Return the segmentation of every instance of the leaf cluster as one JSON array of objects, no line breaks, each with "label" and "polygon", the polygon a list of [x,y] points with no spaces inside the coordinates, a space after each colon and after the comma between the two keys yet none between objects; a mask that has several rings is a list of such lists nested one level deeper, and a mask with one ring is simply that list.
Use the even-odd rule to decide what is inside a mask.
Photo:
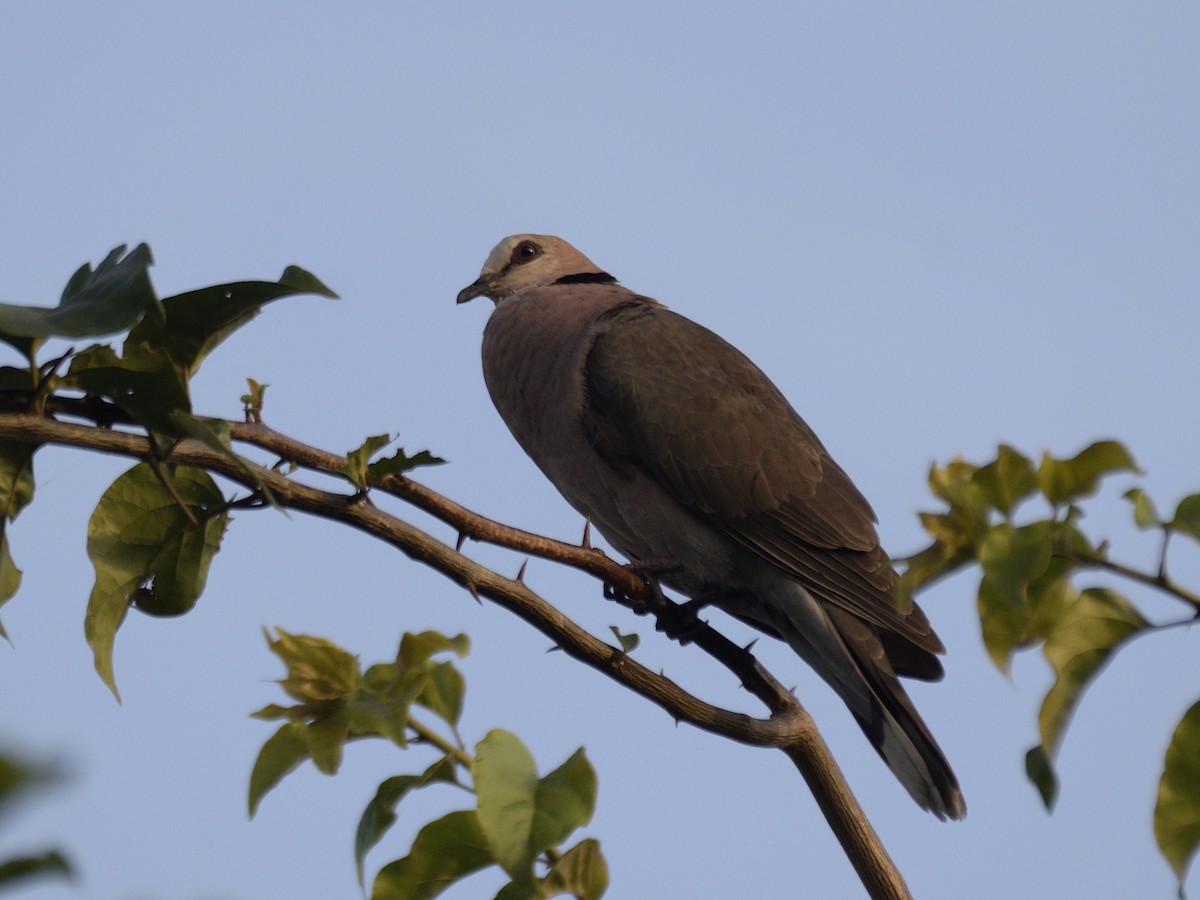
[{"label": "leaf cluster", "polygon": [[[87,524],[87,551],[96,573],[83,624],[99,676],[118,697],[113,665],[114,636],[131,609],[159,618],[187,614],[198,601],[234,510],[272,503],[267,471],[242,459],[231,446],[231,423],[195,415],[190,398],[190,380],[215,347],[274,300],[303,293],[337,296],[303,268],[288,267],[277,282],[249,281],[216,285],[159,300],[149,278],[150,250],[141,244],[129,253],[119,246],[94,269],[85,264],[71,277],[56,308],[0,304],[0,339],[24,356],[24,365],[0,367],[0,413],[37,418],[82,418],[101,429],[126,428],[146,436],[150,452],[106,488]],[[462,673],[444,654],[465,655],[469,645],[464,635],[404,634],[395,659],[362,669],[356,657],[326,639],[277,631],[267,641],[288,672],[279,683],[291,703],[264,707],[254,716],[283,722],[260,750],[249,784],[249,814],[281,779],[309,758],[322,773],[336,774],[349,741],[382,737],[403,750],[414,743],[437,749],[437,759],[419,774],[387,778],[362,815],[354,849],[361,883],[364,858],[397,819],[396,806],[411,791],[440,783],[475,793],[476,808],[454,812],[421,828],[408,855],[385,866],[376,879],[372,897],[431,898],[457,879],[495,864],[511,877],[501,898],[601,897],[607,885],[607,867],[594,839],[561,851],[557,847],[592,816],[597,779],[582,750],[548,775],[538,777],[530,754],[515,736],[492,730],[469,754],[457,732],[465,690]],[[16,593],[22,577],[9,552],[7,526],[33,498],[36,443],[0,442],[0,605]],[[394,438],[383,435],[368,438],[340,464],[323,468],[348,480],[360,495],[384,478],[443,461],[426,451],[374,459]],[[185,439],[198,440],[254,491],[248,498],[227,498],[207,469],[171,462],[173,448]],[[0,884],[39,872],[67,872],[63,857],[54,852],[0,863]],[[124,334],[119,343],[93,343],[43,363],[37,355],[50,339],[98,338]],[[262,423],[266,385],[248,378],[248,391],[241,399],[247,422]],[[0,805],[26,777],[0,758]],[[448,732],[442,735],[413,712],[428,712]]]},{"label": "leaf cluster", "polygon": [[[1064,460],[1045,453],[1037,464],[1010,446],[1000,445],[996,458],[981,466],[958,459],[930,471],[929,487],[946,509],[921,514],[922,524],[932,538],[931,545],[909,558],[900,582],[903,593],[917,592],[952,572],[975,566],[980,575],[976,599],[983,641],[994,664],[1007,674],[1015,652],[1039,645],[1056,678],[1041,704],[1038,719],[1040,742],[1026,754],[1026,772],[1050,809],[1059,790],[1054,761],[1072,714],[1088,685],[1117,651],[1133,638],[1166,626],[1152,624],[1125,594],[1108,584],[1079,585],[1084,572],[1100,570],[1165,593],[1188,606],[1190,623],[1200,614],[1200,598],[1170,580],[1166,571],[1167,544],[1175,534],[1200,542],[1200,493],[1183,498],[1170,519],[1162,519],[1144,490],[1135,487],[1125,492],[1138,528],[1159,530],[1163,542],[1157,571],[1145,572],[1110,559],[1106,543],[1093,541],[1081,528],[1084,500],[1096,493],[1105,477],[1139,472],[1129,450],[1116,441],[1101,441]],[[1181,880],[1200,841],[1200,707],[1199,703],[1184,715],[1166,751],[1154,821],[1159,847]],[[1017,519],[1018,509],[1040,501],[1041,513]]]},{"label": "leaf cluster", "polygon": [[[88,524],[88,553],[97,575],[85,617],[85,631],[99,675],[116,695],[111,653],[116,631],[130,608],[155,616],[175,616],[190,611],[203,589],[209,567],[227,525],[229,505],[210,475],[199,469],[165,465],[161,461],[179,440],[191,437],[240,464],[230,442],[228,423],[196,416],[191,406],[189,381],[208,354],[270,301],[303,293],[337,297],[313,275],[295,266],[288,267],[278,282],[246,281],[216,285],[159,300],[150,279],[151,250],[143,243],[127,254],[124,246],[114,249],[96,268],[84,264],[70,278],[55,308],[0,303],[0,340],[19,350],[26,365],[0,367],[0,409],[34,415],[78,415],[104,426],[135,426],[149,435],[155,454],[120,477],[105,491]],[[16,594],[21,576],[8,547],[7,526],[34,497],[33,444],[0,443],[0,605]],[[40,364],[36,354],[50,339],[96,338],[125,332],[120,349],[109,343],[95,343]],[[250,385],[261,411],[261,386]]]},{"label": "leaf cluster", "polygon": [[[355,858],[361,882],[365,857],[396,821],[398,804],[413,791],[436,785],[453,786],[475,794],[475,808],[453,811],[420,828],[407,855],[384,865],[375,877],[371,895],[376,900],[422,900],[436,896],[453,883],[484,868],[499,866],[512,880],[496,895],[501,900],[556,897],[565,894],[585,900],[601,897],[607,885],[607,868],[595,839],[585,839],[563,852],[557,848],[577,829],[591,820],[596,796],[596,775],[581,749],[548,775],[539,777],[532,756],[517,737],[501,729],[490,731],[469,753],[457,731],[466,685],[453,661],[437,658],[447,652],[463,657],[469,648],[465,635],[447,637],[435,632],[405,633],[394,660],[361,669],[356,657],[324,638],[290,634],[279,629],[267,641],[287,670],[279,685],[295,703],[263,707],[255,717],[285,721],[263,746],[251,775],[249,802],[252,815],[265,794],[308,758],[325,774],[336,773],[347,741],[380,737],[405,750],[414,744],[434,748],[437,758],[420,773],[396,775],[383,781],[362,814],[355,839]],[[414,708],[431,714],[444,728],[443,734],[415,714]]]}]

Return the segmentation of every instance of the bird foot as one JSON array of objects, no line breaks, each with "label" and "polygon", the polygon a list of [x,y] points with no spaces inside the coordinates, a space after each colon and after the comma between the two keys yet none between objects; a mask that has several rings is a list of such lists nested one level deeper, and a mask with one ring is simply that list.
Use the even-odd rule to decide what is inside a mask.
[{"label": "bird foot", "polygon": [[658,580],[661,575],[683,569],[676,560],[664,557],[655,557],[634,561],[622,567],[635,574],[647,584],[651,593],[650,597],[631,597],[610,583],[604,583],[603,594],[606,599],[617,600],[626,605],[638,615],[653,613],[657,615],[668,606],[675,606],[663,594]]},{"label": "bird foot", "polygon": [[699,612],[710,603],[704,598],[694,598],[684,603],[670,605],[657,616],[656,629],[683,646],[692,643],[707,623],[699,618]]}]

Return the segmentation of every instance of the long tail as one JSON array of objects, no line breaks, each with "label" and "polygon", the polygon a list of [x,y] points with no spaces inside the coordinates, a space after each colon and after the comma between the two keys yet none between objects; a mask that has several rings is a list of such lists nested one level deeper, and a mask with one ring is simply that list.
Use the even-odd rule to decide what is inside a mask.
[{"label": "long tail", "polygon": [[836,605],[819,603],[797,585],[792,586],[804,596],[799,604],[794,594],[787,603],[770,605],[771,623],[795,651],[839,694],[878,753],[919,806],[941,819],[960,819],[967,813],[964,799],[952,769],[898,679],[874,627]]}]

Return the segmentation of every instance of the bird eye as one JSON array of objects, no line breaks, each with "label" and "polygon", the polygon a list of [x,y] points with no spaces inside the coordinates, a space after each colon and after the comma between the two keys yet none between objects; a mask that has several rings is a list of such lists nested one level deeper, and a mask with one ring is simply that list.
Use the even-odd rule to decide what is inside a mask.
[{"label": "bird eye", "polygon": [[523,241],[514,248],[511,259],[512,263],[517,264],[528,263],[542,254],[542,248],[532,241]]}]

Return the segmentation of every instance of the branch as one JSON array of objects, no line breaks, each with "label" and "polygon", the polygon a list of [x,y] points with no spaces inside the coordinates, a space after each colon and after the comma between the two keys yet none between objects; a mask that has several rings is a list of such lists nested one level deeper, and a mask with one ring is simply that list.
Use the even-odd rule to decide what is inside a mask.
[{"label": "branch", "polygon": [[[750,654],[701,621],[688,628],[688,638],[736,674],[772,714],[764,720],[710,705],[585,631],[521,582],[496,573],[398,517],[380,510],[361,493],[345,494],[317,489],[249,460],[233,460],[190,438],[177,444],[161,461],[207,469],[254,490],[265,484],[279,505],[343,523],[385,541],[418,562],[424,563],[477,596],[486,597],[533,625],[566,653],[665,709],[673,718],[743,743],[780,748],[798,768],[871,897],[899,900],[910,896],[903,880],[857,802],[810,716],[796,699]],[[680,608],[645,580],[596,550],[563,543],[493,522],[408,479],[389,475],[376,487],[444,521],[461,534],[570,565],[613,585],[635,612],[651,611],[669,634],[679,621]],[[57,444],[146,460],[154,458],[150,441],[142,435],[21,414],[0,414],[0,440],[36,445]],[[305,469],[338,476],[346,458],[313,448],[260,424],[230,423],[232,439],[262,448]],[[88,416],[77,407],[69,414]]]},{"label": "branch", "polygon": [[1200,596],[1177,583],[1165,575],[1165,566],[1160,566],[1159,574],[1151,574],[1091,553],[1075,551],[1067,551],[1065,555],[1073,562],[1082,567],[1102,569],[1147,586],[1155,588],[1193,606],[1200,616]]}]

